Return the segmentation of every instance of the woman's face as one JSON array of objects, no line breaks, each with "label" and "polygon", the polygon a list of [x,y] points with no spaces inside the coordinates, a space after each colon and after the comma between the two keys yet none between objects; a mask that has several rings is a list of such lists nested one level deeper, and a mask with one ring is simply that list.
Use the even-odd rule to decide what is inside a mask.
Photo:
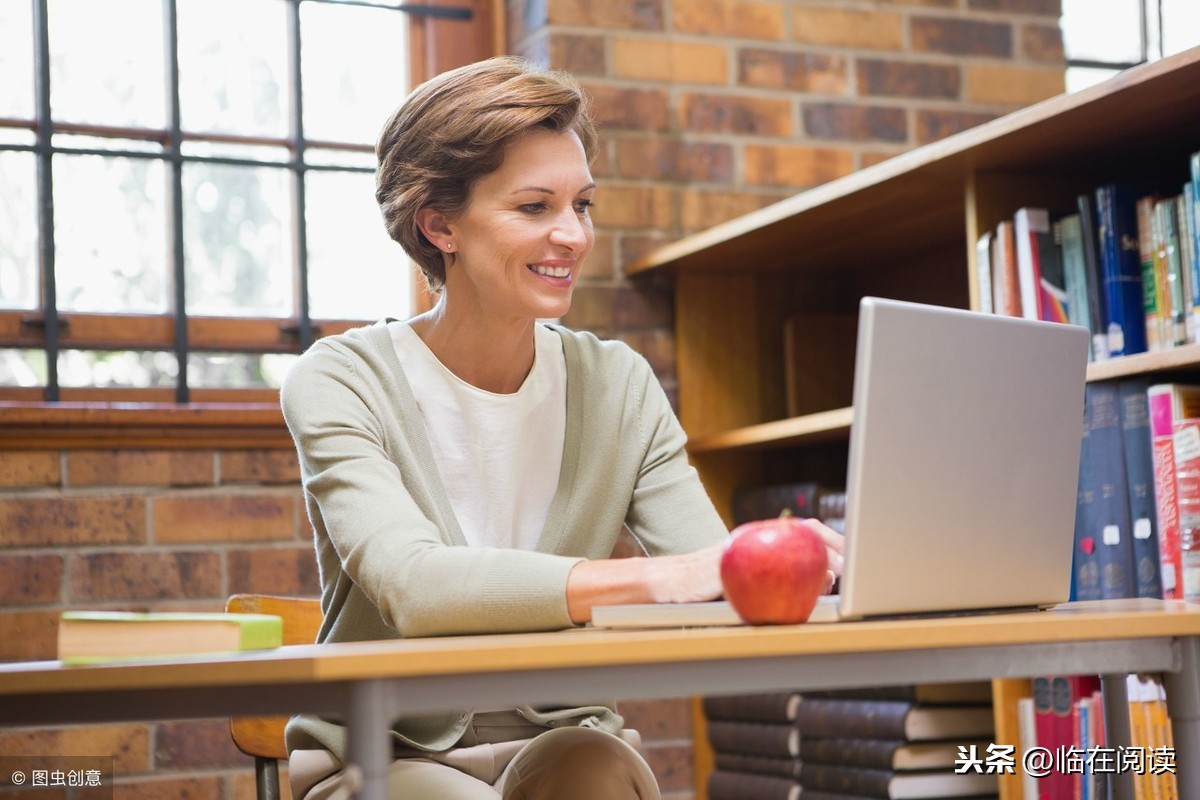
[{"label": "woman's face", "polygon": [[456,304],[469,299],[475,312],[525,319],[551,319],[566,314],[583,261],[593,247],[594,235],[589,209],[595,187],[580,140],[574,132],[562,133],[536,129],[511,143],[499,168],[474,185],[466,211],[448,226],[458,256],[447,268],[446,291]]}]

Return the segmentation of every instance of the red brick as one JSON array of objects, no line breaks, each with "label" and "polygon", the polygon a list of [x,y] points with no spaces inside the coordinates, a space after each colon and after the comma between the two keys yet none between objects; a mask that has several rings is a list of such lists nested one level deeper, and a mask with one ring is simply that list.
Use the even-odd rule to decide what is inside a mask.
[{"label": "red brick", "polygon": [[1065,73],[1060,67],[1028,67],[1003,64],[967,64],[965,76],[965,93],[967,101],[1021,106],[1025,106],[1062,93],[1065,87]]},{"label": "red brick", "polygon": [[693,751],[690,744],[656,744],[652,743],[642,747],[647,762],[654,773],[661,790],[665,791],[689,789],[693,787],[694,773]]},{"label": "red brick", "polygon": [[730,144],[685,142],[674,139],[623,138],[617,142],[617,160],[619,173],[622,177],[661,180],[697,182],[730,182],[733,178],[733,148]]},{"label": "red brick", "polygon": [[602,228],[622,228],[671,230],[675,223],[675,203],[673,190],[668,186],[624,185],[615,185],[606,182],[598,191],[593,216],[596,226]]},{"label": "red brick", "polygon": [[591,252],[585,260],[580,273],[583,282],[609,282],[617,276],[617,265],[615,261],[615,238],[613,234],[597,230],[595,237],[595,243]]},{"label": "red brick", "polygon": [[728,50],[724,45],[690,41],[640,37],[617,37],[612,41],[613,61],[612,74],[621,78],[659,83],[726,84],[729,77]]},{"label": "red brick", "polygon": [[549,36],[549,63],[551,67],[565,71],[578,76],[604,76],[607,72],[607,61],[604,36],[566,34],[552,32]]},{"label": "red brick", "polygon": [[149,727],[143,724],[121,724],[117,725],[90,725],[65,728],[48,728],[0,730],[0,752],[7,756],[33,756],[51,754],[63,756],[113,756],[113,769],[117,775],[144,772],[149,768]]},{"label": "red brick", "polygon": [[276,491],[229,494],[181,494],[157,496],[152,501],[153,540],[162,543],[269,540],[291,539],[296,535],[299,502],[298,493]]},{"label": "red brick", "polygon": [[961,92],[962,81],[960,69],[957,65],[863,59],[858,61],[858,89],[861,96],[877,96],[950,99],[958,99]]},{"label": "red brick", "polygon": [[58,486],[61,482],[61,457],[59,451],[6,451],[0,459],[0,486],[7,487],[46,486]]},{"label": "red brick", "polygon": [[594,287],[581,287],[576,292],[572,307],[563,320],[566,325],[580,329],[618,329],[667,327],[673,325],[673,308],[671,295],[667,291],[637,287],[623,286],[610,288]]},{"label": "red brick", "polygon": [[621,700],[618,704],[618,710],[624,718],[626,726],[638,730],[644,742],[648,743],[657,740],[673,740],[686,739],[692,737],[692,700],[684,699]]},{"label": "red brick", "polygon": [[957,8],[961,5],[961,0],[877,0],[880,4],[887,5],[898,5],[928,7],[951,8]]},{"label": "red brick", "polygon": [[218,456],[220,483],[287,484],[299,484],[300,476],[297,453],[294,449],[256,449],[254,450],[230,450],[220,452]]},{"label": "red brick", "polygon": [[603,3],[592,0],[555,0],[548,3],[548,23],[553,25],[640,30],[663,30],[663,0],[607,0]]},{"label": "red brick", "polygon": [[905,109],[832,103],[814,103],[804,105],[803,114],[806,134],[811,137],[844,141],[872,141],[905,142],[908,137],[907,113]]},{"label": "red brick", "polygon": [[71,596],[78,601],[108,601],[190,599],[218,597],[222,594],[220,554],[213,552],[173,552],[114,552],[72,557],[70,564]]},{"label": "red brick", "polygon": [[925,144],[993,120],[996,115],[987,113],[953,110],[930,110],[917,110],[915,121],[917,143]]},{"label": "red brick", "polygon": [[14,606],[56,603],[61,599],[63,571],[62,557],[55,555],[0,555],[0,606]]},{"label": "red brick", "polygon": [[798,42],[859,49],[900,50],[904,48],[904,17],[899,13],[876,10],[863,10],[832,8],[812,8],[798,3],[792,10],[792,38]]},{"label": "red brick", "polygon": [[314,551],[311,545],[294,547],[233,550],[227,553],[228,593],[247,592],[286,595],[316,596],[321,593]]},{"label": "red brick", "polygon": [[[0,611],[0,662],[46,660],[55,658],[57,653],[57,631],[59,611]],[[0,736],[0,753],[7,754],[2,734]]]},{"label": "red brick", "polygon": [[794,132],[793,109],[790,101],[783,99],[714,94],[689,93],[682,99],[681,116],[684,126],[687,130],[711,133],[720,133],[780,137],[792,136]]},{"label": "red brick", "polygon": [[890,159],[904,151],[897,151],[891,152],[885,151],[864,151],[859,154],[859,168],[866,168]]},{"label": "red brick", "polygon": [[680,215],[683,229],[688,232],[705,230],[730,219],[752,212],[784,198],[788,194],[780,193],[774,195],[742,191],[701,190],[689,189],[681,193]]},{"label": "red brick", "polygon": [[913,51],[930,52],[962,56],[974,56],[1007,58],[1013,55],[1013,33],[1011,24],[958,18],[916,17],[911,22],[910,27]]},{"label": "red brick", "polygon": [[584,87],[592,100],[591,108],[593,117],[602,128],[629,129],[640,131],[665,131],[669,124],[669,101],[666,91],[655,89],[636,89],[600,84],[588,84]]},{"label": "red brick", "polygon": [[176,451],[110,450],[106,451],[74,451],[67,454],[67,483],[74,486],[93,486],[98,485],[114,486],[211,485],[214,481],[214,453],[210,451]]},{"label": "red brick", "polygon": [[220,719],[163,723],[156,728],[154,756],[156,769],[203,769],[245,766],[252,762],[236,748],[231,739],[228,717]]},{"label": "red brick", "polygon": [[660,381],[675,379],[675,344],[672,329],[664,327],[650,330],[620,332],[616,337],[646,358]]},{"label": "red brick", "polygon": [[7,497],[0,500],[0,547],[122,544],[144,541],[146,536],[146,502],[144,498],[130,495],[106,495],[102,496],[69,496]]},{"label": "red brick", "polygon": [[754,0],[688,0],[672,4],[671,22],[673,31],[677,33],[716,36],[729,39],[781,40],[785,30],[783,4],[777,1],[761,2]]},{"label": "red brick", "polygon": [[744,149],[746,184],[753,184],[804,188],[818,185],[848,174],[854,170],[854,157],[851,151],[837,148],[784,145],[747,145]]},{"label": "red brick", "polygon": [[[220,777],[212,776],[178,778],[174,777],[143,777],[119,780],[114,788],[113,800],[226,800],[225,783]],[[285,784],[284,791],[288,790]]]},{"label": "red brick", "polygon": [[822,94],[844,94],[847,89],[847,60],[841,55],[825,53],[782,51],[753,48],[740,50],[738,61],[738,83],[748,86]]},{"label": "red brick", "polygon": [[1030,60],[1065,65],[1065,58],[1062,33],[1061,29],[1056,26],[1048,25],[1025,25],[1020,28],[1020,52],[1022,57]]},{"label": "red brick", "polygon": [[608,137],[601,137],[599,145],[590,166],[593,177],[598,179],[616,176],[615,163],[615,158],[611,153],[612,143]]},{"label": "red brick", "polygon": [[626,235],[621,237],[620,248],[620,265],[629,265],[655,250],[669,243],[671,239],[661,234],[648,233],[644,235]]},{"label": "red brick", "polygon": [[1049,16],[1057,18],[1061,15],[1061,0],[968,0],[968,8],[972,10],[1011,12]]}]

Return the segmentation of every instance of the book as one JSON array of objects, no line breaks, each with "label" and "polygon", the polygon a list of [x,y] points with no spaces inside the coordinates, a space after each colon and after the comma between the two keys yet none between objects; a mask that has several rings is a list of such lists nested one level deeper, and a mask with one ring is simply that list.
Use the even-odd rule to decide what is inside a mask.
[{"label": "book", "polygon": [[802,737],[900,739],[911,741],[925,741],[956,738],[981,738],[992,734],[994,726],[993,712],[990,705],[966,705],[932,706],[909,701],[827,698],[815,698],[805,694],[798,710],[796,723]]},{"label": "book", "polygon": [[976,271],[978,290],[978,311],[989,314],[994,313],[992,267],[991,263],[992,253],[992,241],[995,234],[991,231],[985,231],[976,241]]},{"label": "book", "polygon": [[911,742],[904,740],[852,738],[809,738],[802,734],[800,744],[800,760],[806,764],[815,763],[872,769],[904,771],[953,768],[960,756],[960,747],[976,747],[975,752],[986,753],[990,742],[984,739],[970,739],[929,742]]},{"label": "book", "polygon": [[1157,509],[1154,491],[1154,471],[1148,395],[1149,379],[1143,376],[1120,379],[1119,383],[1121,424],[1126,472],[1126,484],[1131,524],[1131,543],[1133,562],[1134,595],[1139,597],[1162,598],[1162,589]]},{"label": "book", "polygon": [[1187,343],[1188,295],[1183,267],[1178,226],[1177,197],[1168,197],[1156,201],[1154,206],[1156,237],[1156,242],[1166,276],[1167,321],[1165,346],[1178,346]]},{"label": "book", "polygon": [[267,614],[192,613],[96,611],[65,611],[60,615],[57,643],[58,657],[68,665],[123,660],[159,659],[193,655],[212,655],[279,647],[282,643],[282,618]]},{"label": "book", "polygon": [[1184,183],[1178,206],[1180,234],[1184,265],[1184,272],[1188,288],[1188,309],[1187,320],[1188,342],[1200,342],[1200,245],[1195,213],[1196,205],[1195,184],[1191,181]]},{"label": "book", "polygon": [[1080,477],[1075,526],[1075,549],[1073,558],[1074,600],[1112,599],[1135,596],[1130,515],[1122,433],[1119,412],[1120,407],[1119,388],[1116,380],[1087,383],[1085,391],[1085,423],[1081,454]]},{"label": "book", "polygon": [[1088,299],[1088,311],[1091,323],[1087,326],[1092,333],[1092,360],[1104,360],[1110,357],[1107,333],[1107,318],[1096,227],[1095,205],[1091,193],[1082,193],[1076,196],[1076,204],[1080,220],[1081,243],[1083,252]]},{"label": "book", "polygon": [[593,607],[591,625],[596,628],[689,627],[735,626],[745,624],[728,601],[716,601],[689,603],[659,603],[603,605]]},{"label": "book", "polygon": [[1067,322],[1066,290],[1060,246],[1056,241],[1050,213],[1046,208],[1022,207],[1014,215],[1014,237],[1023,316],[1044,321]]},{"label": "book", "polygon": [[1084,254],[1083,233],[1080,214],[1074,213],[1064,216],[1058,224],[1061,254],[1067,299],[1068,321],[1072,324],[1087,328],[1093,341],[1089,341],[1089,361],[1095,360],[1094,346],[1093,342],[1098,329],[1094,327],[1093,318],[1090,307],[1087,267]]},{"label": "book", "polygon": [[1022,316],[1022,304],[1016,255],[1013,222],[1005,220],[998,223],[993,240],[993,251],[991,261],[995,312],[999,314],[1018,317]]},{"label": "book", "polygon": [[897,685],[805,692],[804,696],[812,698],[835,698],[903,701],[925,704],[955,704],[978,705],[992,702],[992,689],[990,681],[964,681],[941,683],[923,683],[903,685]]},{"label": "book", "polygon": [[829,490],[818,482],[793,482],[787,483],[741,487],[734,490],[731,499],[731,511],[734,524],[739,525],[747,522],[778,517],[785,512],[800,518],[817,517],[821,496]]},{"label": "book", "polygon": [[1110,184],[1095,189],[1096,232],[1099,244],[1098,251],[1104,290],[1109,354],[1114,357],[1144,352],[1146,348],[1145,325],[1139,245],[1137,241],[1136,199],[1129,186]]},{"label": "book", "polygon": [[732,720],[709,720],[707,727],[708,740],[714,751],[721,752],[788,758],[798,757],[800,753],[800,732],[795,724],[755,722]]},{"label": "book", "polygon": [[1182,598],[1189,601],[1200,601],[1200,419],[1192,417],[1173,421],[1173,447],[1176,478],[1176,495],[1179,518],[1179,546],[1183,580]]},{"label": "book", "polygon": [[714,767],[718,771],[760,774],[794,779],[798,778],[802,762],[800,758],[762,756],[744,753],[726,752],[728,751],[713,751]]},{"label": "book", "polygon": [[1156,504],[1159,526],[1160,575],[1164,599],[1183,599],[1185,590],[1185,579],[1181,545],[1181,523],[1179,510],[1175,447],[1175,419],[1200,418],[1200,386],[1178,383],[1151,384],[1147,391],[1151,428]]},{"label": "book", "polygon": [[706,717],[711,720],[716,719],[789,723],[795,721],[801,699],[800,692],[783,691],[746,694],[703,697],[701,704]]},{"label": "book", "polygon": [[803,788],[802,797],[808,798],[810,790],[894,800],[938,798],[995,793],[998,789],[998,775],[972,771],[956,772],[952,769],[907,772],[846,767],[805,762],[802,767],[799,782]]},{"label": "book", "polygon": [[[1019,737],[1017,752],[1023,754],[1028,752],[1037,745],[1036,723],[1033,696],[1017,698],[1016,709],[1018,721]],[[1027,771],[1020,759],[1016,759],[1016,765],[1020,779],[1021,796],[1026,800],[1038,800],[1038,777]]]},{"label": "book", "polygon": [[1154,352],[1163,348],[1167,329],[1165,271],[1160,273],[1160,264],[1155,239],[1155,219],[1154,204],[1157,198],[1152,195],[1139,197],[1136,202],[1139,257],[1143,288],[1143,306],[1146,329],[1147,351]]},{"label": "book", "polygon": [[801,796],[801,785],[793,779],[770,775],[727,771],[718,769],[709,774],[707,785],[707,793],[709,800],[798,800]]}]

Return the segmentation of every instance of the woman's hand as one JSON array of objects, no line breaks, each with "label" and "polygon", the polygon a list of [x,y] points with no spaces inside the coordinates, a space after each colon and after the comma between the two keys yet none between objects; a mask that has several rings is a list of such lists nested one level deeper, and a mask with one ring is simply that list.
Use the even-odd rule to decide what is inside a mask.
[{"label": "woman's hand", "polygon": [[720,560],[725,546],[723,542],[689,554],[653,557],[648,560],[650,587],[654,603],[674,603],[707,601],[719,598],[722,593],[720,573]]},{"label": "woman's hand", "polygon": [[829,593],[838,579],[842,574],[844,566],[844,557],[845,537],[815,518],[803,520],[806,525],[820,536],[826,547],[828,560],[828,566],[825,589],[825,593]]}]

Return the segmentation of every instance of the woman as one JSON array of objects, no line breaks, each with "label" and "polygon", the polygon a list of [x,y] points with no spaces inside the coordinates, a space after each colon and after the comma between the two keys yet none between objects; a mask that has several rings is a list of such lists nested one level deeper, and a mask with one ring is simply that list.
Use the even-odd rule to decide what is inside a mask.
[{"label": "woman", "polygon": [[[419,86],[389,120],[378,142],[377,198],[390,234],[416,260],[439,301],[431,311],[406,321],[390,320],[317,342],[292,369],[281,393],[285,417],[296,441],[321,574],[325,642],[457,634],[560,629],[587,622],[597,604],[711,600],[721,595],[718,564],[727,531],[686,459],[683,434],[647,362],[622,344],[538,322],[563,316],[594,238],[589,211],[595,189],[589,168],[597,140],[579,88],[571,79],[505,56],[454,70]],[[652,774],[621,731],[621,718],[609,704],[585,703],[569,709],[491,709],[396,721],[389,793],[407,800],[461,798],[658,798]],[[287,729],[294,795],[315,800],[338,791],[344,730],[326,721],[303,716]],[[627,526],[652,558],[609,559],[622,527]],[[825,530],[831,550],[840,550],[840,536]]]}]

